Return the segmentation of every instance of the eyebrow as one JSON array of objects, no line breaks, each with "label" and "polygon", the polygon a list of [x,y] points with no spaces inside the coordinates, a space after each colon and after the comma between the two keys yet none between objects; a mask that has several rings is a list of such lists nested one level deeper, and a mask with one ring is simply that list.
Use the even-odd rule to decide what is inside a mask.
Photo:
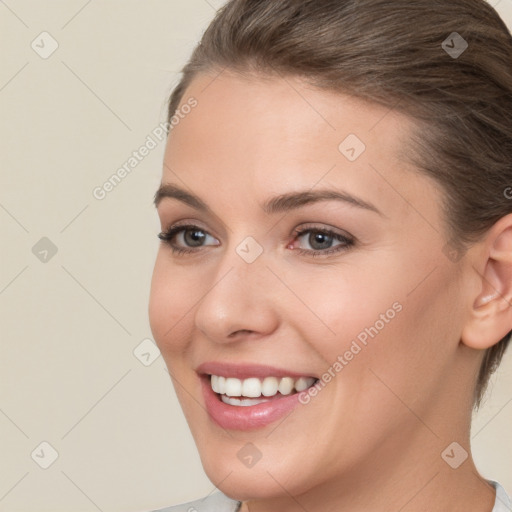
[{"label": "eyebrow", "polygon": [[[291,210],[322,201],[332,200],[341,201],[360,208],[371,211],[383,216],[383,214],[372,204],[344,191],[328,189],[320,189],[286,193],[269,199],[261,206],[264,212],[268,214],[274,214]],[[164,198],[172,198],[182,202],[202,212],[212,214],[214,214],[205,202],[193,194],[173,184],[162,184],[155,193],[154,200],[154,205],[157,207]]]}]

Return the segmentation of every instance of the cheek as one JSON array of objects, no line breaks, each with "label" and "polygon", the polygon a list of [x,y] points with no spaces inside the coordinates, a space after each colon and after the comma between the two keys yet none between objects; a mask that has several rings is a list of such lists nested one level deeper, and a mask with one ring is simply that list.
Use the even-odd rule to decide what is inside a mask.
[{"label": "cheek", "polygon": [[149,303],[149,320],[152,333],[155,341],[163,355],[184,351],[186,347],[187,337],[192,319],[191,311],[192,305],[199,300],[199,291],[180,269],[171,265],[168,261],[168,255],[161,249],[158,254],[153,272]]},{"label": "cheek", "polygon": [[303,325],[312,327],[304,336],[323,356],[330,365],[341,355],[352,348],[358,355],[357,359],[361,359],[364,350],[358,351],[356,344],[362,349],[369,348],[371,341],[386,337],[394,323],[399,325],[404,306],[406,283],[399,282],[392,273],[393,268],[385,268],[385,261],[379,265],[374,261],[367,264],[340,266],[339,270],[327,268],[325,274],[316,276],[315,280],[302,281],[302,285],[297,293],[316,315],[316,318],[300,304],[296,308],[302,307],[301,317],[312,317]]},{"label": "cheek", "polygon": [[[377,414],[380,406],[375,409],[375,404],[389,404],[388,408],[382,407],[379,414],[386,416],[407,415],[406,407],[402,410],[401,401],[412,407],[420,415],[426,414],[430,404],[442,396],[444,384],[450,381],[457,354],[459,342],[459,332],[462,321],[462,311],[457,300],[458,293],[457,284],[450,268],[439,268],[416,288],[411,287],[408,292],[402,294],[399,298],[402,309],[375,337],[370,339],[362,357],[358,356],[361,364],[348,369],[347,375],[354,387],[365,385],[365,392],[358,397],[369,411],[374,408],[373,414]],[[362,381],[361,385],[357,383],[357,379]]]},{"label": "cheek", "polygon": [[[375,392],[389,393],[376,376],[382,374],[382,378],[398,392],[413,396],[429,386],[435,387],[449,368],[456,351],[462,318],[457,299],[459,291],[453,269],[436,261],[426,262],[417,257],[415,266],[406,262],[387,264],[384,257],[378,262],[373,261],[371,265],[340,269],[339,275],[332,271],[314,282],[304,283],[300,292],[316,315],[302,333],[304,337],[322,357],[326,366],[325,371],[337,374],[343,373],[343,378],[333,380],[334,386],[345,394],[349,388],[353,393],[364,388],[369,400],[375,400]],[[430,275],[424,268],[437,268]]]}]

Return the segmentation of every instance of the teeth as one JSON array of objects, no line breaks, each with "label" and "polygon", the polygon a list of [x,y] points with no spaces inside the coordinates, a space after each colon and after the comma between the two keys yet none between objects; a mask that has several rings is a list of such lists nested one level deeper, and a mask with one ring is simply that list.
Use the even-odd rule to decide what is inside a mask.
[{"label": "teeth", "polygon": [[[242,381],[238,379],[234,378],[226,378],[224,388],[224,394],[231,396],[242,396]],[[221,389],[219,389],[219,393],[223,393]]]},{"label": "teeth", "polygon": [[265,396],[273,396],[277,393],[279,384],[279,380],[275,377],[267,377],[263,380],[262,387],[262,395]]},{"label": "teeth", "polygon": [[311,384],[307,378],[301,377],[295,382],[295,386],[294,386],[297,392],[300,392],[310,387],[312,385]]},{"label": "teeth", "polygon": [[211,375],[211,379],[210,381],[212,389],[215,393],[219,393],[219,386],[218,384],[219,376],[213,375]]},{"label": "teeth", "polygon": [[255,405],[267,400],[252,400],[248,401],[241,399],[236,399],[232,404],[229,397],[238,397],[257,398],[261,396],[268,397],[275,396],[278,392],[284,395],[290,395],[294,390],[298,392],[303,391],[313,385],[316,379],[311,377],[301,377],[297,379],[289,377],[278,378],[274,377],[265,377],[262,382],[259,378],[250,378],[242,380],[236,378],[211,375],[211,385],[214,392],[220,394],[223,401],[232,405]]},{"label": "teeth", "polygon": [[268,399],[261,399],[257,400],[253,399],[242,399],[234,397],[230,397],[225,395],[221,395],[221,400],[225,403],[230,405],[239,406],[251,406],[255,405],[269,401]]},{"label": "teeth", "polygon": [[261,381],[257,378],[250,378],[244,380],[242,384],[242,394],[243,396],[255,398],[261,396]]},{"label": "teeth", "polygon": [[294,387],[294,381],[292,378],[288,377],[283,377],[285,378],[282,378],[279,384],[278,389],[281,394],[286,395],[290,394],[293,391]]}]

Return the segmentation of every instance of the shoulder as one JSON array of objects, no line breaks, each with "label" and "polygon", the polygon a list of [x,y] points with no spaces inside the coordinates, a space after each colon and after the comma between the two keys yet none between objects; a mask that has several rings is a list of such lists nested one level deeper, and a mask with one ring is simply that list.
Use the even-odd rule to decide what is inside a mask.
[{"label": "shoulder", "polygon": [[[186,503],[152,511],[150,512],[236,512],[238,508],[239,502],[228,497],[219,491],[207,497]],[[512,512],[512,501],[503,487],[498,482],[491,480],[487,480],[496,490],[496,498],[494,507],[492,512]]]},{"label": "shoulder", "polygon": [[512,501],[506,492],[504,488],[497,482],[492,480],[487,480],[496,490],[496,498],[494,507],[492,512],[512,512]]},{"label": "shoulder", "polygon": [[236,512],[238,508],[239,502],[228,497],[221,492],[217,492],[204,498],[177,505],[157,510],[151,511],[152,512]]}]

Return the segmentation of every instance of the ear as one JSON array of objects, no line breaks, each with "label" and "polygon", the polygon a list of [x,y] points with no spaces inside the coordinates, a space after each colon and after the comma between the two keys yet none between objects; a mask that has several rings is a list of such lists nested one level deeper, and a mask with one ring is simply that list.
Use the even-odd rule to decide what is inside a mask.
[{"label": "ear", "polygon": [[461,339],[462,343],[472,348],[479,349],[486,349],[496,344],[507,334],[512,330],[512,213],[496,222],[479,244],[482,248],[474,265],[480,290],[472,305],[469,318],[463,329]]}]

